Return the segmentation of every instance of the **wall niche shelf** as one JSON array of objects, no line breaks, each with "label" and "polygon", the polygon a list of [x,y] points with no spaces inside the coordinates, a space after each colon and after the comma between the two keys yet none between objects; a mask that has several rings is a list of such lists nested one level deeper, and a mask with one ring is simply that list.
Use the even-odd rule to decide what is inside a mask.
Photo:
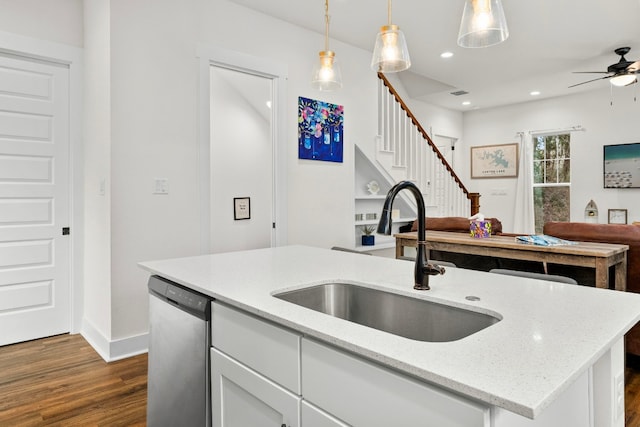
[{"label": "wall niche shelf", "polygon": [[[395,247],[395,239],[392,234],[398,233],[399,226],[405,225],[416,219],[415,209],[400,195],[394,201],[392,209],[399,210],[399,217],[393,220],[393,230],[391,236],[375,234],[375,246],[361,246],[362,227],[366,226],[377,226],[379,220],[386,195],[394,183],[385,177],[356,145],[355,150],[355,185],[354,198],[355,202],[354,221],[354,245],[356,250],[365,252],[391,248]],[[379,186],[378,194],[371,194],[368,190],[368,184],[375,180]],[[375,214],[375,218],[367,219],[367,215]],[[358,215],[362,215],[361,220]]]}]

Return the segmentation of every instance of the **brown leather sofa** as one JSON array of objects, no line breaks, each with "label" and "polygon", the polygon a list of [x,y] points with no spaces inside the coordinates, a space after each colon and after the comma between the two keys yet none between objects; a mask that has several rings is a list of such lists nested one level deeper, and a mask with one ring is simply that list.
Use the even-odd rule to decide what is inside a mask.
[{"label": "brown leather sofa", "polygon": [[[640,293],[640,226],[634,225],[608,224],[600,224],[573,222],[549,222],[544,225],[543,233],[549,235],[569,240],[629,245],[627,256],[627,291]],[[558,274],[572,277],[582,284],[593,285],[593,270],[558,265],[549,267],[549,274]],[[626,352],[640,356],[640,323],[630,330],[626,336]],[[614,278],[614,274],[610,273],[610,278]],[[614,287],[613,282],[609,286]]]}]

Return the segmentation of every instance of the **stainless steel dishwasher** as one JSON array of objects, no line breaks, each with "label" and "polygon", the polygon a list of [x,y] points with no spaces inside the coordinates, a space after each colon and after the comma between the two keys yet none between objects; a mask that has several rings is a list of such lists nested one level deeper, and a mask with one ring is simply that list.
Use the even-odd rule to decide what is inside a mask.
[{"label": "stainless steel dishwasher", "polygon": [[151,427],[166,426],[210,426],[211,417],[209,349],[210,345],[211,298],[191,290],[158,276],[152,276],[148,281],[149,295],[150,329],[149,336],[147,425]]}]

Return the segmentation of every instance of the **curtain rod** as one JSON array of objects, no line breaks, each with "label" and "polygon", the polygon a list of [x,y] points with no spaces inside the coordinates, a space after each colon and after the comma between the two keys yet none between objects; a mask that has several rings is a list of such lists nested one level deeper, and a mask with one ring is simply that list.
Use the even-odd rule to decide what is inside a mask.
[{"label": "curtain rod", "polygon": [[531,134],[536,134],[555,133],[564,132],[583,131],[587,130],[581,125],[575,125],[577,126],[572,126],[564,128],[547,129],[541,130],[533,130],[516,132],[516,135],[522,136],[526,133]]}]

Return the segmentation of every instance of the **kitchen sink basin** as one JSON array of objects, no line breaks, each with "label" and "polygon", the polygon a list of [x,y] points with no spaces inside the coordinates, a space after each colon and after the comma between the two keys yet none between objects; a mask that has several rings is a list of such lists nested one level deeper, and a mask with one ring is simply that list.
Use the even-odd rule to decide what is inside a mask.
[{"label": "kitchen sink basin", "polygon": [[328,283],[274,294],[274,297],[320,312],[376,329],[415,340],[430,342],[445,342],[454,341],[468,336],[499,322],[500,318],[490,315],[456,307],[346,283]]}]

